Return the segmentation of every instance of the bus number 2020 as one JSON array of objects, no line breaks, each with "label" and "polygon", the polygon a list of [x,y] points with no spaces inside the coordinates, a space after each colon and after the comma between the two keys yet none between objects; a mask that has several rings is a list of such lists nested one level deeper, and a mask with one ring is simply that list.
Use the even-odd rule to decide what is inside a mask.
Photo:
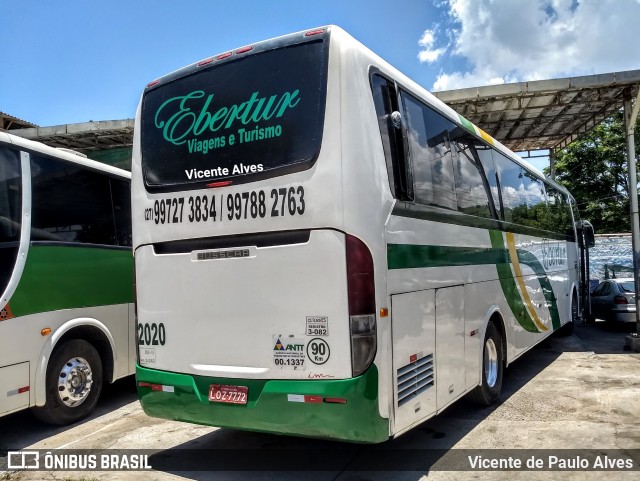
[{"label": "bus number 2020", "polygon": [[145,345],[150,346],[165,345],[166,339],[166,330],[163,323],[155,324],[157,323],[141,323],[137,325],[138,335],[138,343],[141,347]]}]

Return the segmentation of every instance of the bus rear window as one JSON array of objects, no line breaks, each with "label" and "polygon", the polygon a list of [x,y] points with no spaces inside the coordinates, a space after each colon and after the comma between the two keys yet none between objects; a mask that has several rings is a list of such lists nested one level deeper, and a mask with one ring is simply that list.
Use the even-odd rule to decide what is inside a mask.
[{"label": "bus rear window", "polygon": [[143,99],[141,133],[143,174],[147,188],[154,191],[200,188],[213,183],[227,181],[237,184],[308,169],[315,161],[320,148],[326,93],[326,42],[321,40],[288,47],[270,50],[223,63],[181,78],[149,91]]}]

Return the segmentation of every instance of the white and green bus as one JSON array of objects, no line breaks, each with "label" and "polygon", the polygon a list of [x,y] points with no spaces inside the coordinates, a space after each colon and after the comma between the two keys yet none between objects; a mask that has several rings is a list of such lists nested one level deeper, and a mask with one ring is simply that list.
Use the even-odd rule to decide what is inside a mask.
[{"label": "white and green bus", "polygon": [[130,173],[86,158],[80,154],[59,150],[0,131],[0,293],[0,416],[30,407],[41,420],[55,424],[69,424],[87,416],[96,405],[104,382],[111,382],[133,372],[135,359],[133,296],[133,263],[131,245]]},{"label": "white and green bus", "polygon": [[403,433],[470,393],[482,405],[498,400],[504,368],[557,329],[568,330],[579,314],[579,257],[571,195],[337,27],[331,26],[260,42],[202,60],[147,85],[136,116],[132,175],[133,239],[137,281],[138,393],[147,415],[215,426],[360,442],[380,442]]}]

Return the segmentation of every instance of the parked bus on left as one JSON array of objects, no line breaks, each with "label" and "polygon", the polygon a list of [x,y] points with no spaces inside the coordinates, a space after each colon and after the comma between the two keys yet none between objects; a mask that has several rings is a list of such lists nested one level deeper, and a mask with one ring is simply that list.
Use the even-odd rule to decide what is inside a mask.
[{"label": "parked bus on left", "polygon": [[30,407],[36,416],[47,423],[63,425],[75,422],[87,416],[96,406],[103,384],[134,373],[134,356],[133,263],[131,249],[130,172],[88,159],[82,154],[54,148],[0,131],[0,314],[0,416]]}]

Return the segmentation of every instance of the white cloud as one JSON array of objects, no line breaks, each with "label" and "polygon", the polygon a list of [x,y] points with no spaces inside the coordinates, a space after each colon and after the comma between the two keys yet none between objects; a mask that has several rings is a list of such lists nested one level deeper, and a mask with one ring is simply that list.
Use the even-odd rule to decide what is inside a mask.
[{"label": "white cloud", "polygon": [[425,63],[432,63],[436,61],[445,53],[447,49],[443,47],[434,49],[433,47],[435,42],[435,31],[427,29],[424,32],[418,43],[420,45],[421,49],[418,55],[419,61]]},{"label": "white cloud", "polygon": [[[451,48],[452,60],[463,57],[467,65],[463,71],[441,71],[433,86],[434,91],[492,84],[635,69],[640,68],[636,34],[637,26],[640,22],[640,0],[448,0],[448,21],[423,34],[426,43],[419,54],[432,51],[437,38],[425,36],[429,32],[433,35],[437,28],[444,30],[447,37],[454,40]],[[445,52],[429,57],[431,62],[441,59]]]}]

